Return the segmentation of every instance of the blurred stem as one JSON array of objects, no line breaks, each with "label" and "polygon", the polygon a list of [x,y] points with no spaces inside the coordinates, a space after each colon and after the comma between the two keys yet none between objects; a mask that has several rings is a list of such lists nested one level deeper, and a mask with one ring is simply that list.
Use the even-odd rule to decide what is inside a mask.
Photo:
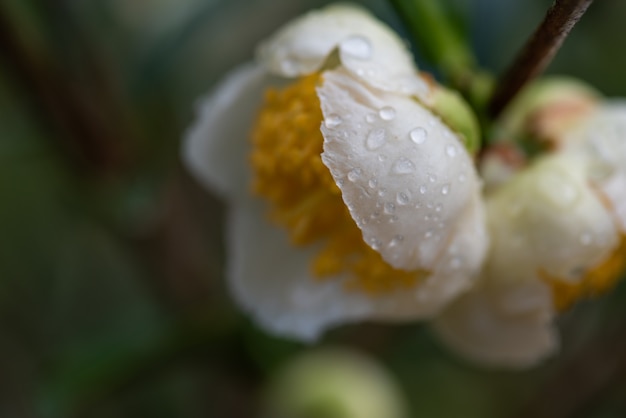
[{"label": "blurred stem", "polygon": [[[128,141],[122,141],[118,134],[113,133],[113,127],[107,115],[111,114],[112,108],[101,108],[107,101],[97,97],[87,97],[77,87],[77,83],[63,69],[48,45],[34,46],[24,41],[19,26],[12,17],[8,7],[0,5],[0,58],[8,72],[24,92],[31,105],[48,129],[52,131],[50,137],[55,139],[68,156],[84,171],[100,174],[110,174],[127,165],[127,153]],[[81,39],[83,34],[73,33],[76,38]]]},{"label": "blurred stem", "polygon": [[455,29],[440,0],[389,0],[409,30],[414,40],[427,59],[437,66],[453,87],[466,93],[471,89],[471,85],[474,79],[476,67],[475,59],[470,47],[465,40]]},{"label": "blurred stem", "polygon": [[508,69],[499,80],[489,104],[489,114],[494,120],[527,83],[542,73],[551,61],[574,26],[589,7],[593,0],[555,0],[542,22]]},{"label": "blurred stem", "polygon": [[389,0],[409,30],[414,41],[427,59],[436,65],[452,88],[459,91],[472,107],[477,117],[482,130],[486,131],[488,121],[485,115],[484,110],[492,91],[493,80],[491,75],[477,68],[476,61],[471,49],[466,40],[455,28],[443,5],[440,0]]}]

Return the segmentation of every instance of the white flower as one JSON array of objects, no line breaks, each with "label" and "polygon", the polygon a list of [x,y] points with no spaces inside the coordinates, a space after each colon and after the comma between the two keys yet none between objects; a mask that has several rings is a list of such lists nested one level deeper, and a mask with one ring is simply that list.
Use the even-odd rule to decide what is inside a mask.
[{"label": "white flower", "polygon": [[470,286],[482,262],[487,244],[479,180],[462,140],[466,140],[427,108],[434,105],[438,87],[419,74],[402,40],[361,8],[341,4],[309,13],[285,26],[259,48],[258,60],[231,73],[201,105],[199,116],[184,143],[184,160],[194,175],[210,189],[219,191],[228,199],[231,209],[227,228],[229,257],[227,275],[234,297],[267,331],[302,339],[313,339],[330,326],[363,319],[402,320],[431,317],[449,301]]},{"label": "white flower", "polygon": [[581,298],[598,294],[610,288],[623,273],[626,262],[626,217],[623,209],[626,198],[626,146],[626,106],[603,104],[588,112],[586,117],[562,130],[558,150],[540,159],[528,168],[519,172],[512,180],[487,197],[487,213],[491,244],[481,279],[475,288],[452,305],[436,322],[436,330],[445,342],[472,360],[495,366],[524,367],[535,364],[557,348],[558,340],[553,323],[555,315]]}]

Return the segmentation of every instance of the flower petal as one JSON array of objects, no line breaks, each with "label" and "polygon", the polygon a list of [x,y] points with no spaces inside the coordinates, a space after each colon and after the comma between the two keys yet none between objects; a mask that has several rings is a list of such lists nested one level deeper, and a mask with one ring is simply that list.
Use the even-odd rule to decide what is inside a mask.
[{"label": "flower petal", "polygon": [[570,132],[566,140],[566,152],[574,152],[589,160],[589,176],[613,207],[614,214],[622,231],[626,233],[626,102],[616,101],[599,106],[597,111],[580,127]]},{"label": "flower petal", "polygon": [[340,4],[313,11],[289,23],[263,44],[258,51],[258,58],[272,73],[286,77],[296,77],[319,71],[333,51],[338,50],[341,63],[355,77],[378,89],[426,97],[428,85],[418,74],[411,55],[408,51],[405,44],[396,34],[366,11],[359,6]]},{"label": "flower petal", "polygon": [[353,218],[361,229],[365,241],[393,267],[410,271],[418,269],[434,270],[436,262],[449,242],[462,214],[479,190],[479,182],[471,160],[460,141],[445,124],[416,101],[407,97],[374,90],[356,80],[343,69],[324,73],[324,81],[318,91],[325,120],[322,130],[325,140],[322,159],[342,191],[343,198]]},{"label": "flower petal", "polygon": [[[551,324],[553,317],[551,297],[549,289],[539,281],[531,281],[510,286],[500,287],[491,287],[485,284],[471,291],[459,299],[434,321],[435,331],[445,343],[472,361],[495,367],[522,368],[531,366],[554,351],[558,344],[555,331]],[[501,310],[502,306],[508,307],[509,311]]]},{"label": "flower petal", "polygon": [[[468,268],[477,268],[482,258],[473,253],[461,254],[460,250],[470,246],[474,251],[483,252],[486,246],[477,230],[483,223],[462,222],[463,228],[442,259],[436,272],[413,292],[401,289],[396,292],[373,296],[350,290],[344,284],[347,278],[331,277],[321,279],[313,277],[310,271],[310,263],[316,253],[316,248],[295,248],[289,242],[286,232],[274,226],[263,217],[264,209],[262,201],[249,199],[245,201],[233,202],[228,231],[229,260],[228,277],[231,290],[239,304],[251,313],[262,327],[275,334],[307,341],[315,340],[325,329],[341,324],[358,321],[365,318],[392,321],[413,320],[432,316],[461,291],[465,289],[472,283]],[[472,219],[480,219],[474,212],[481,211],[481,206],[473,203],[466,216]]]},{"label": "flower petal", "polygon": [[583,277],[585,272],[594,267],[609,255],[618,242],[615,225],[611,215],[587,181],[584,161],[571,155],[555,155],[543,159],[519,174],[516,178],[495,192],[487,201],[489,230],[491,235],[492,248],[485,267],[485,275],[501,282],[522,282],[537,277],[543,272],[566,281],[576,281]]},{"label": "flower petal", "polygon": [[263,215],[266,209],[261,201],[250,199],[233,205],[229,220],[228,243],[230,251],[228,277],[232,292],[241,306],[252,314],[262,327],[276,334],[308,341],[316,339],[325,329],[336,324],[364,317],[371,313],[371,306],[366,300],[357,298],[343,298],[342,281],[330,279],[317,281],[309,272],[309,264],[315,254],[315,249],[295,248],[289,242],[286,232],[272,224]]},{"label": "flower petal", "polygon": [[196,121],[185,135],[182,157],[188,169],[209,189],[216,190],[228,196],[248,194],[249,169],[247,153],[249,146],[249,132],[266,88],[277,81],[256,64],[246,64],[233,71],[205,98],[201,100],[198,108]]}]

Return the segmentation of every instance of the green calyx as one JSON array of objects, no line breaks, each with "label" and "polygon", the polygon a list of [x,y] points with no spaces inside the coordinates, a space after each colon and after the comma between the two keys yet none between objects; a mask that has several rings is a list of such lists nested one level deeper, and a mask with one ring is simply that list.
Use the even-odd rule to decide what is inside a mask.
[{"label": "green calyx", "polygon": [[444,123],[454,131],[461,136],[462,141],[465,147],[472,156],[479,150],[481,141],[481,134],[478,121],[473,111],[468,104],[459,93],[441,86],[437,86],[430,98],[430,110],[440,117]]}]

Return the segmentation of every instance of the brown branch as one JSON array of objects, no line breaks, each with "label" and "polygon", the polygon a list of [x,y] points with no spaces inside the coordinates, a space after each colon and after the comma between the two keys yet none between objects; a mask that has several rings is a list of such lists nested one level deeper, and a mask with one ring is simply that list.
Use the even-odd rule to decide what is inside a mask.
[{"label": "brown branch", "polygon": [[556,0],[548,11],[543,21],[512,64],[500,79],[497,85],[488,108],[491,117],[496,118],[527,82],[542,73],[551,61],[572,29],[588,8],[593,0]]}]

